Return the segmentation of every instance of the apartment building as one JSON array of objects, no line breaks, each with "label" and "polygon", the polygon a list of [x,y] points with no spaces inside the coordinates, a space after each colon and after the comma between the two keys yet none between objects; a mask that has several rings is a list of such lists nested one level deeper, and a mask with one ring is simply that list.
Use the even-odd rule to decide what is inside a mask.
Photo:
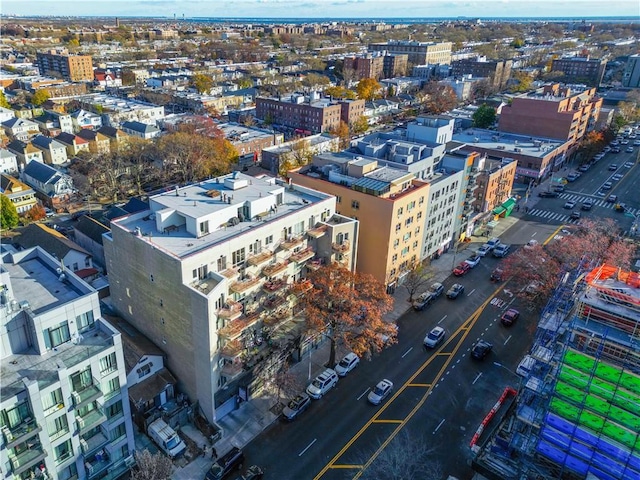
[{"label": "apartment building", "polygon": [[124,358],[120,333],[101,317],[98,293],[73,273],[61,268],[59,261],[38,247],[18,251],[4,244],[0,249],[2,261],[0,268],[2,283],[0,318],[2,325],[2,342],[0,408],[0,428],[3,438],[0,454],[4,475],[14,479],[46,478],[54,480],[116,479],[128,470],[135,447],[130,414]]},{"label": "apartment building", "polygon": [[368,45],[368,51],[373,52],[385,52],[395,55],[408,55],[408,62],[414,65],[437,64],[444,64],[449,65],[451,62],[451,56],[452,42],[442,42],[438,43],[428,42],[408,41],[397,40],[384,43],[376,43]]},{"label": "apartment building", "polygon": [[364,100],[359,100],[348,102],[335,101],[328,98],[320,98],[319,94],[313,93],[309,96],[294,94],[288,97],[274,98],[256,97],[256,117],[260,120],[294,129],[298,133],[307,135],[327,132],[337,127],[341,120],[350,123],[356,120],[355,116],[360,112],[364,113]]},{"label": "apartment building", "polygon": [[314,156],[313,164],[288,172],[293,183],[324,192],[337,197],[337,212],[360,221],[360,233],[358,245],[358,257],[356,267],[359,272],[371,274],[392,292],[402,277],[421,256],[423,240],[424,211],[429,197],[430,185],[415,178],[415,174],[399,169],[380,165],[376,159],[354,156],[346,152],[336,153],[328,152]]},{"label": "apartment building", "polygon": [[52,73],[59,75],[66,80],[74,82],[93,81],[94,76],[93,72],[92,57],[87,55],[70,55],[68,51],[54,49],[47,52],[37,52],[36,57],[37,66],[41,75],[49,75]]},{"label": "apartment building", "polygon": [[605,72],[607,61],[603,59],[592,59],[588,56],[584,57],[567,57],[552,60],[551,72],[561,72],[565,75],[562,78],[565,83],[576,83],[585,84],[594,87],[599,87]]},{"label": "apartment building", "polygon": [[629,55],[623,74],[622,81],[622,86],[629,88],[640,88],[640,54]]},{"label": "apartment building", "polygon": [[392,78],[399,77],[403,76],[407,74],[408,66],[408,55],[404,54],[392,54],[383,56],[383,78]]},{"label": "apartment building", "polygon": [[103,110],[102,119],[103,125],[110,126],[118,128],[123,123],[127,121],[137,121],[148,124],[154,125],[165,117],[165,112],[164,107],[130,99],[124,99],[100,93],[84,96],[78,99],[81,104],[83,109],[89,110],[93,109],[97,105],[101,106]]},{"label": "apartment building", "polygon": [[478,212],[491,212],[498,208],[511,199],[511,193],[516,174],[518,164],[516,160],[507,158],[498,159],[485,157],[484,162],[478,167],[477,188],[477,193],[473,203],[473,209]]},{"label": "apartment building", "polygon": [[235,147],[240,156],[248,155],[252,155],[256,161],[260,159],[263,149],[279,145],[284,142],[284,135],[279,133],[255,127],[249,127],[234,123],[226,123],[215,125],[221,131],[226,139]]},{"label": "apartment building", "polygon": [[463,78],[466,75],[470,75],[473,77],[482,77],[489,78],[491,83],[494,87],[501,88],[505,86],[511,75],[512,60],[505,60],[487,61],[486,56],[474,59],[466,59],[455,61],[451,63],[452,70],[451,75],[459,79]]},{"label": "apartment building", "polygon": [[299,164],[308,162],[314,154],[330,151],[338,151],[340,141],[339,137],[330,135],[331,134],[318,134],[296,139],[263,149],[260,156],[260,165],[271,172],[275,176],[277,176],[283,161],[291,160],[295,163]]},{"label": "apartment building", "polygon": [[[334,261],[353,270],[357,262],[356,249],[359,239],[358,221],[336,214],[336,199],[330,195],[299,186],[286,184],[269,177],[256,178],[236,173],[179,188],[149,198],[149,209],[112,220],[110,234],[103,236],[104,251],[110,278],[111,300],[115,309],[167,354],[167,365],[174,374],[182,391],[199,404],[209,421],[221,418],[237,407],[238,399],[251,397],[260,385],[253,377],[253,370],[269,352],[268,344],[284,344],[299,336],[294,309],[296,289],[305,288],[306,271]],[[310,347],[301,341],[301,350]]]},{"label": "apartment building", "polygon": [[503,132],[568,141],[576,148],[578,143],[588,132],[594,129],[604,100],[597,96],[595,87],[585,89],[578,86],[562,86],[556,83],[546,85],[532,93],[518,96],[513,98],[511,103],[503,107],[499,120],[498,129]]},{"label": "apartment building", "polygon": [[348,57],[344,58],[344,71],[353,71],[353,80],[359,81],[365,78],[371,78],[379,80],[383,77],[383,71],[384,61],[383,56],[367,54],[362,56]]}]

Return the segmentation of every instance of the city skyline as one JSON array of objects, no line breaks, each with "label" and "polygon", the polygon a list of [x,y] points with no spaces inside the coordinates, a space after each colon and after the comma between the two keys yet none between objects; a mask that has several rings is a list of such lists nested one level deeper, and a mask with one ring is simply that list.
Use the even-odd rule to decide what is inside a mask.
[{"label": "city skyline", "polygon": [[214,18],[279,18],[323,18],[440,18],[464,17],[497,18],[573,17],[578,18],[640,16],[640,9],[636,0],[619,0],[615,2],[572,0],[540,0],[528,2],[505,0],[487,2],[478,0],[409,0],[401,2],[394,0],[306,0],[297,4],[286,0],[231,0],[214,2],[207,0],[115,0],[109,2],[80,2],[74,1],[40,0],[25,2],[21,0],[5,0],[3,4],[4,16],[14,15],[27,16],[102,16],[183,18],[207,17]]}]

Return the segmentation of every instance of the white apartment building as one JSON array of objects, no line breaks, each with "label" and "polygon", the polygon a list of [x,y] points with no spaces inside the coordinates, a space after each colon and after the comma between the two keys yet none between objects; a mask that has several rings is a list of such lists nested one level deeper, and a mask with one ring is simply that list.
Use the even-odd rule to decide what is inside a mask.
[{"label": "white apartment building", "polygon": [[1,248],[0,332],[1,352],[0,428],[1,432],[0,461],[4,478],[19,479],[43,478],[54,480],[116,479],[128,469],[135,449],[128,397],[125,367],[120,333],[101,317],[97,292],[74,274],[62,268],[59,262],[39,247],[18,251],[4,244]]},{"label": "white apartment building", "polygon": [[304,278],[308,270],[330,262],[338,262],[352,270],[355,265],[359,221],[336,214],[336,197],[303,187],[285,184],[270,177],[257,178],[235,173],[183,187],[150,197],[150,209],[113,220],[110,234],[104,234],[104,250],[110,279],[111,303],[117,311],[166,353],[168,366],[178,379],[178,387],[200,405],[210,422],[236,409],[238,398],[248,399],[254,391],[251,382],[252,369],[266,353],[269,344],[291,341],[295,336],[295,291],[290,287],[305,288]]}]

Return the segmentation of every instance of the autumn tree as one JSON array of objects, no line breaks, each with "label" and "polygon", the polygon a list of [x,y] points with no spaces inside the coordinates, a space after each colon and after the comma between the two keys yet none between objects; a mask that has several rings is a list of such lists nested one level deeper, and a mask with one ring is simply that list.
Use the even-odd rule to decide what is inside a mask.
[{"label": "autumn tree", "polygon": [[347,148],[349,146],[350,136],[350,132],[349,127],[345,122],[341,120],[335,128],[331,129],[330,133],[339,137],[340,141],[340,148],[343,149]]},{"label": "autumn tree", "polygon": [[172,474],[173,466],[171,459],[160,452],[154,454],[150,453],[148,449],[134,452],[136,464],[131,471],[131,480],[169,480]]},{"label": "autumn tree", "polygon": [[342,86],[332,86],[325,89],[324,92],[325,95],[330,96],[337,99],[356,99],[357,95],[354,91],[346,88]]},{"label": "autumn tree", "polygon": [[279,166],[279,173],[281,177],[286,178],[289,171],[296,168],[309,164],[312,160],[314,153],[313,149],[311,147],[309,140],[303,138],[292,142],[290,151],[285,153],[280,157]]},{"label": "autumn tree", "polygon": [[422,88],[423,103],[425,110],[429,113],[437,115],[454,109],[458,103],[458,99],[453,89],[448,85],[440,83],[436,81],[430,81]]},{"label": "autumn tree", "polygon": [[479,128],[487,128],[491,127],[495,123],[496,117],[496,110],[492,107],[486,104],[482,104],[476,111],[472,116],[473,121],[475,126]]},{"label": "autumn tree", "polygon": [[604,147],[605,141],[604,134],[599,131],[589,131],[583,138],[580,143],[580,154],[585,161],[590,159]]},{"label": "autumn tree", "polygon": [[5,95],[3,91],[0,91],[0,107],[8,109],[12,108],[7,100]]},{"label": "autumn tree", "polygon": [[351,126],[351,131],[352,129],[353,134],[358,135],[365,133],[369,128],[368,118],[363,115],[354,120]]},{"label": "autumn tree", "polygon": [[414,296],[419,291],[424,290],[434,277],[434,273],[431,267],[420,262],[416,262],[410,269],[404,278],[402,285],[406,288],[409,294],[409,302],[413,302]]},{"label": "autumn tree", "polygon": [[31,208],[23,214],[23,218],[31,222],[42,220],[46,217],[46,212],[44,208],[41,204],[36,204]]},{"label": "autumn tree", "polygon": [[308,274],[308,279],[313,287],[300,298],[307,318],[307,326],[310,331],[327,336],[330,342],[330,353],[327,365],[333,366],[336,362],[336,352],[338,345],[342,344],[358,355],[368,357],[372,352],[379,352],[383,347],[385,337],[395,342],[396,332],[395,324],[384,321],[383,317],[392,307],[392,299],[386,292],[385,286],[370,275],[352,271],[334,263],[322,267]]},{"label": "autumn tree", "polygon": [[511,92],[525,92],[531,90],[533,82],[532,76],[528,73],[524,71],[518,70],[513,70],[511,76],[512,77],[509,83]]},{"label": "autumn tree", "polygon": [[380,91],[382,87],[375,79],[371,78],[365,78],[360,80],[356,88],[357,95],[359,99],[370,101],[378,97]]},{"label": "autumn tree", "polygon": [[11,229],[15,227],[19,224],[19,216],[15,206],[7,196],[3,194],[0,194],[0,229],[5,230]]},{"label": "autumn tree", "polygon": [[49,92],[45,89],[39,89],[34,92],[34,93],[31,98],[31,103],[36,106],[40,106],[48,100],[49,100],[50,96]]},{"label": "autumn tree", "polygon": [[201,73],[195,73],[191,78],[191,85],[196,89],[198,93],[203,94],[209,92],[213,87],[213,81],[211,76]]}]

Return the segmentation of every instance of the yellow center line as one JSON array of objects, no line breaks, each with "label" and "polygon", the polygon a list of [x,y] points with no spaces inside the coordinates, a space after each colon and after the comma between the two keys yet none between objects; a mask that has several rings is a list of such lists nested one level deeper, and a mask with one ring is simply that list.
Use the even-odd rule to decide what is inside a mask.
[{"label": "yellow center line", "polygon": [[341,464],[337,464],[332,466],[334,467],[332,468],[339,469],[359,469],[363,467],[362,465],[357,465]]},{"label": "yellow center line", "polygon": [[547,245],[558,233],[561,229],[565,228],[565,225],[560,225],[543,243],[542,245]]},{"label": "yellow center line", "polygon": [[412,384],[408,384],[407,387],[418,387],[427,388],[431,387],[432,384],[431,383],[427,384],[423,384],[413,383]]},{"label": "yellow center line", "polygon": [[385,423],[394,424],[401,423],[405,420],[376,420],[372,423]]},{"label": "yellow center line", "polygon": [[[436,355],[431,355],[390,399],[386,404],[381,407],[375,415],[364,424],[361,428],[322,469],[314,478],[314,480],[319,480],[328,470],[333,468],[335,463],[353,444],[382,414],[407,387],[412,384],[416,377],[422,373],[427,366],[429,366],[436,357]],[[464,332],[463,336],[458,342],[452,353],[448,354],[448,359],[438,373],[432,385],[436,384],[439,378],[441,377],[468,334],[471,328],[479,318],[481,314],[493,297],[505,285],[500,285],[478,308],[449,338],[440,348],[441,349],[449,345],[460,332]],[[381,446],[364,466],[354,479],[358,478],[371,463],[397,434],[407,421],[414,415],[417,410],[426,400],[433,387],[431,385],[414,409],[410,413],[403,422],[399,424],[392,434]]]}]

